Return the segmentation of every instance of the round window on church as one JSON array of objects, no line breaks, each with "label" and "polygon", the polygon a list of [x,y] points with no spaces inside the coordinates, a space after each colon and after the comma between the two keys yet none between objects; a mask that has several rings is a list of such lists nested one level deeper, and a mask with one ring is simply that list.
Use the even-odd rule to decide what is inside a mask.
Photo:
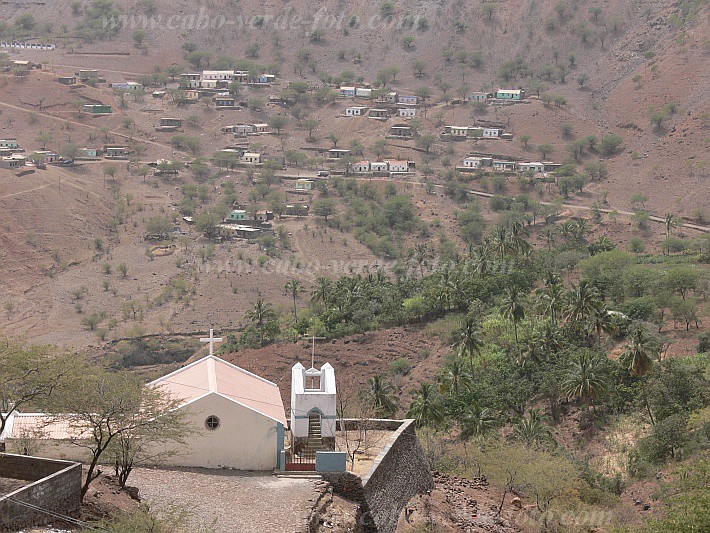
[{"label": "round window on church", "polygon": [[211,415],[213,416],[210,416],[206,419],[205,424],[206,428],[210,430],[216,430],[220,425],[220,420],[217,416]]}]

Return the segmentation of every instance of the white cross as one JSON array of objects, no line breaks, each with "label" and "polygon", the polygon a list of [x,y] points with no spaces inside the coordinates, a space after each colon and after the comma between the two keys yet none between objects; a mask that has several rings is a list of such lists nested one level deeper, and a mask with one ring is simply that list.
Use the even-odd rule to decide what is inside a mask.
[{"label": "white cross", "polygon": [[324,340],[327,338],[325,337],[317,337],[315,334],[315,321],[314,319],[312,326],[313,332],[311,337],[307,337],[305,338],[312,341],[312,354],[311,368],[316,368],[314,367],[315,347],[315,341],[318,340]]},{"label": "white cross", "polygon": [[222,342],[223,339],[220,337],[214,337],[213,329],[210,329],[209,332],[210,336],[207,338],[199,338],[200,342],[205,343],[209,343],[209,355],[214,355],[214,342]]}]

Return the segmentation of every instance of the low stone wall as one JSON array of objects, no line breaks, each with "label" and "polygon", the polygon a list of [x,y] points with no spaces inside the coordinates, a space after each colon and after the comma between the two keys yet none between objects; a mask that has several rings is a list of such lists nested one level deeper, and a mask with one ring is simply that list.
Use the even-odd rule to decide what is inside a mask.
[{"label": "low stone wall", "polygon": [[0,531],[11,531],[33,525],[41,525],[57,520],[45,513],[39,512],[17,502],[22,502],[64,515],[69,515],[78,511],[80,507],[80,496],[82,476],[81,464],[71,462],[2,453],[0,457],[0,477],[19,479],[31,482],[27,486],[0,497]]},{"label": "low stone wall", "polygon": [[[332,484],[334,492],[348,499],[360,502],[361,514],[359,521],[363,531],[377,531],[385,533],[394,533],[401,511],[411,498],[433,488],[433,479],[421,446],[416,436],[414,420],[409,419],[402,421],[396,421],[398,428],[375,460],[369,472],[361,478],[349,472],[336,475],[323,474],[324,478]],[[381,427],[392,427],[395,421],[383,419]],[[368,426],[375,421],[367,421]]]}]

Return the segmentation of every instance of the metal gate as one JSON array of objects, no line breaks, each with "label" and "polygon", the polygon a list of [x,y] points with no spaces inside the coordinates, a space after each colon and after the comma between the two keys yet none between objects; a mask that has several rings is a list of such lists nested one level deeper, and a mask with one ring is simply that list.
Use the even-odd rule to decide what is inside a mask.
[{"label": "metal gate", "polygon": [[286,457],[286,471],[316,471],[316,454],[315,450],[305,449],[296,454],[292,452],[287,452]]}]

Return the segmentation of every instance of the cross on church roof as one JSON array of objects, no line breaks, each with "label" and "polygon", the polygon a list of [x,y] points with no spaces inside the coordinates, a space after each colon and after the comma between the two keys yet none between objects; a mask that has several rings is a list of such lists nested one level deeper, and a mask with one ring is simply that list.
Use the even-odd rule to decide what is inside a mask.
[{"label": "cross on church roof", "polygon": [[325,337],[317,337],[315,334],[315,322],[314,320],[312,328],[313,334],[309,337],[304,337],[308,340],[312,340],[311,369],[315,368],[314,362],[315,352],[315,341],[318,340],[324,340],[327,338]]},{"label": "cross on church roof", "polygon": [[201,343],[209,343],[209,355],[214,355],[214,346],[215,342],[222,342],[223,339],[220,337],[214,337],[214,329],[209,329],[209,338],[204,338],[204,337],[199,339]]}]

